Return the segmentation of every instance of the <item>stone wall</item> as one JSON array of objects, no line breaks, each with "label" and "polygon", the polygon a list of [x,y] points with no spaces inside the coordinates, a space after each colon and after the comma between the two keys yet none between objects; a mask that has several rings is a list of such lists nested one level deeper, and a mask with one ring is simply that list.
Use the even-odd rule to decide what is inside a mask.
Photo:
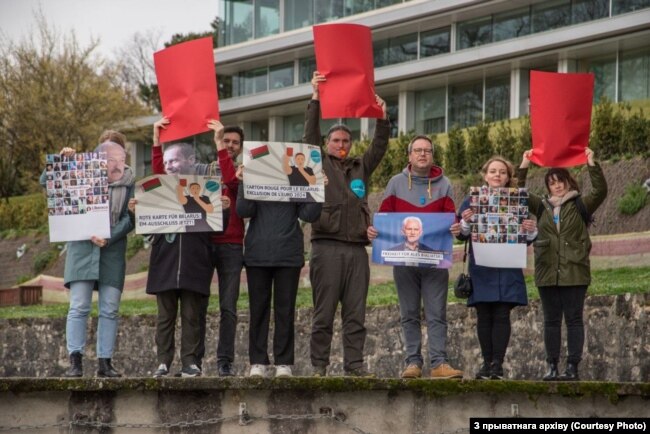
[{"label": "stone wall", "polygon": [[[585,314],[586,337],[584,358],[580,372],[582,379],[623,382],[650,382],[650,294],[627,294],[616,296],[589,297],[586,303]],[[0,321],[0,377],[49,377],[62,375],[68,365],[65,343],[65,318],[39,319],[13,319]],[[545,369],[542,335],[543,325],[539,301],[533,301],[530,306],[517,308],[512,312],[513,328],[505,368],[507,378],[535,380],[541,377]],[[367,313],[367,337],[365,350],[368,368],[380,377],[397,377],[403,366],[403,346],[397,306],[371,307]],[[156,367],[154,336],[155,316],[145,315],[122,318],[114,358],[116,367],[130,377],[150,376]],[[472,378],[481,359],[475,331],[476,319],[474,310],[459,304],[450,304],[448,310],[449,331],[448,352],[452,365],[464,369],[466,377]],[[311,309],[298,310],[296,320],[295,375],[310,375],[309,340],[311,322]],[[241,376],[247,372],[247,347],[248,315],[242,311],[239,315],[235,370]],[[208,321],[208,348],[204,365],[205,375],[216,376],[216,345],[218,322],[218,314],[210,314]],[[335,376],[342,373],[340,318],[336,319],[331,362],[329,373]],[[93,376],[96,368],[94,357],[95,351],[96,317],[89,328],[89,338],[85,356],[85,376]],[[180,369],[177,356],[172,371]]]}]

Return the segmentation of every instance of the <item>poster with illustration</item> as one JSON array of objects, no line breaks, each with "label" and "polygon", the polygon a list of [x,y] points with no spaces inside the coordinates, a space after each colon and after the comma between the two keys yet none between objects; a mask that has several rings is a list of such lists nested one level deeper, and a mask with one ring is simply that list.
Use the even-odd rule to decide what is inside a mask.
[{"label": "poster with illustration", "polygon": [[45,182],[48,210],[48,218],[50,242],[56,242],[88,240],[93,236],[104,238],[110,238],[110,218],[107,161],[106,153],[88,152],[66,156],[58,154],[46,154]]},{"label": "poster with illustration", "polygon": [[414,266],[434,268],[450,268],[452,264],[452,248],[453,242],[449,227],[455,222],[455,215],[451,213],[375,213],[373,221],[373,225],[378,232],[378,237],[372,242],[372,259],[373,263],[395,266]]},{"label": "poster with illustration", "polygon": [[470,208],[474,213],[471,225],[471,235],[474,258],[478,265],[497,268],[525,268],[527,256],[527,235],[522,226],[523,220],[528,218],[528,193],[526,188],[494,188],[486,186],[476,187],[470,187]]},{"label": "poster with illustration", "polygon": [[154,175],[143,179],[136,183],[135,196],[137,203],[135,210],[136,234],[150,234],[222,231],[223,223],[221,196],[221,187],[219,178],[206,176],[192,175]]},{"label": "poster with illustration", "polygon": [[324,177],[322,171],[322,165],[321,150],[319,146],[297,143],[265,142],[254,142],[246,141],[244,145],[243,160],[245,168],[243,178],[244,195],[246,199],[263,201],[296,202],[324,202],[325,194]]}]

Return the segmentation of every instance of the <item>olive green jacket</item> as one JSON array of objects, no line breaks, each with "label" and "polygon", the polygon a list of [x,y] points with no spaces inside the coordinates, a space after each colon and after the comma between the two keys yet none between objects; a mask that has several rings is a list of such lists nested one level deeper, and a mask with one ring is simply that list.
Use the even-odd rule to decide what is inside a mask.
[{"label": "olive green jacket", "polygon": [[[543,197],[530,193],[528,205],[530,215],[539,215],[538,227],[539,235],[533,244],[535,256],[535,283],[537,287],[550,286],[574,286],[589,285],[591,281],[589,254],[592,246],[587,226],[575,203],[575,199],[565,202],[560,208],[560,229],[559,233],[553,219],[553,207],[547,200],[547,195]],[[587,211],[591,216],[607,197],[607,184],[601,167],[597,164],[588,168],[592,186],[591,192],[581,197]],[[520,187],[524,187],[528,170],[519,168],[517,173]],[[544,212],[539,208],[544,207]]]}]

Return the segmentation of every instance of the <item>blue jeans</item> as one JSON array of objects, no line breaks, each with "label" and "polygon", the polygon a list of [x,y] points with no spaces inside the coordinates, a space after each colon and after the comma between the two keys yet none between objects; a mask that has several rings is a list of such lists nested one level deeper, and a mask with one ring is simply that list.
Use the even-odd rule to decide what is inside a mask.
[{"label": "blue jeans", "polygon": [[449,362],[446,351],[447,339],[447,327],[446,312],[449,274],[447,269],[441,269],[405,266],[394,266],[393,270],[394,280],[396,285],[400,309],[401,323],[404,336],[407,365],[412,363],[423,366],[423,359],[421,349],[422,336],[421,327],[421,307],[423,304],[427,328],[428,342],[428,353],[431,367],[435,368],[441,364]]},{"label": "blue jeans", "polygon": [[[93,289],[96,281],[75,281],[70,283],[70,305],[67,317],[66,332],[67,347],[68,353],[79,352],[83,354],[86,341],[87,320],[91,309]],[[97,330],[97,358],[112,358],[117,331],[119,306],[122,292],[118,289],[107,285],[99,285],[99,295],[98,302],[99,316]]]},{"label": "blue jeans", "polygon": [[218,364],[227,363],[234,362],[236,326],[237,322],[237,303],[239,295],[241,273],[243,265],[243,246],[240,244],[229,243],[227,244],[212,244],[212,261],[213,265],[216,269],[218,279],[220,312],[219,338],[217,349],[217,358]]}]

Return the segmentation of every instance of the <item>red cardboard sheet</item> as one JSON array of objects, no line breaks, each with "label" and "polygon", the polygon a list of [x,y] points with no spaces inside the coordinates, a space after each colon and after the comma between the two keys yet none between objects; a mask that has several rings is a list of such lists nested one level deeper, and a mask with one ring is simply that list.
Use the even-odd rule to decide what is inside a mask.
[{"label": "red cardboard sheet", "polygon": [[154,53],[154,62],[160,95],[163,114],[170,119],[170,123],[166,129],[161,129],[161,142],[167,142],[204,132],[209,130],[206,125],[210,119],[219,119],[217,87],[212,40],[211,36],[182,43]]},{"label": "red cardboard sheet", "polygon": [[326,24],[313,27],[314,40],[317,70],[326,77],[326,82],[320,84],[319,91],[323,119],[334,118],[358,118],[362,117],[375,118],[383,118],[383,112],[381,108],[375,101],[373,51],[370,27],[353,24]]},{"label": "red cardboard sheet", "polygon": [[554,73],[538,71],[530,71],[530,99],[531,123],[533,146],[533,154],[531,161],[540,166],[547,167],[569,167],[587,163],[585,148],[588,147],[594,82],[594,74],[576,73]]}]

